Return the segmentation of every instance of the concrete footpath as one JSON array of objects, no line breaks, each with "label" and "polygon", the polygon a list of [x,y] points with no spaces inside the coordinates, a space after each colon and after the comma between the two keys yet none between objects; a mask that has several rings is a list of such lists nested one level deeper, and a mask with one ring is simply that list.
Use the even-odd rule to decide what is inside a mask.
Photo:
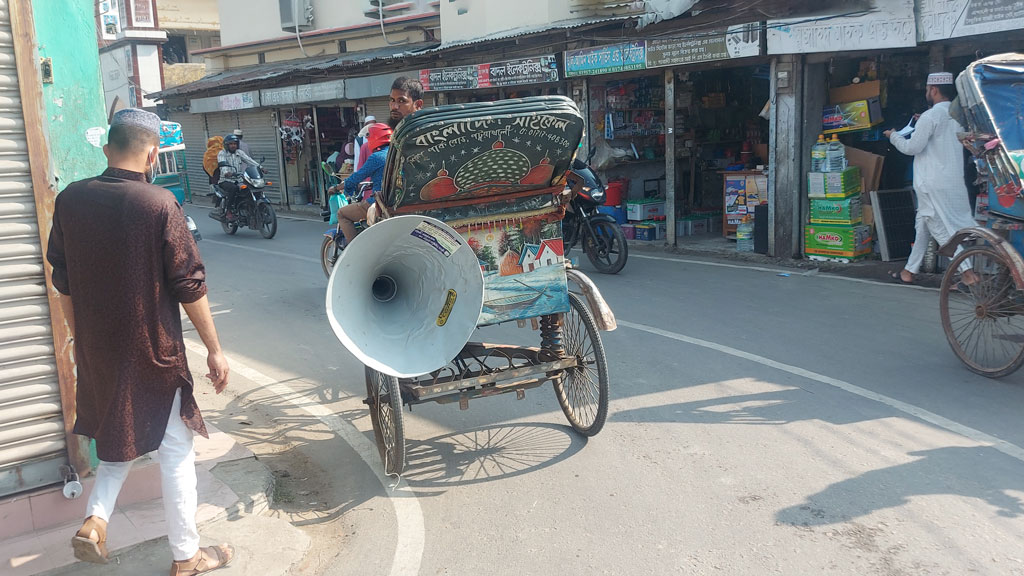
[{"label": "concrete footpath", "polygon": [[[172,560],[167,539],[160,485],[159,465],[148,454],[136,462],[119,498],[118,505],[108,527],[109,564],[99,565],[75,562],[69,541],[81,524],[93,476],[83,479],[85,494],[76,500],[62,499],[58,490],[51,489],[20,497],[18,502],[32,514],[19,514],[18,520],[29,525],[30,529],[0,539],[0,576],[65,575],[81,576],[118,574],[140,576],[168,574]],[[226,542],[235,547],[236,555],[230,565],[215,573],[227,576],[231,574],[288,575],[303,558],[310,545],[309,536],[286,519],[269,515],[277,480],[270,469],[249,450],[215,427],[216,422],[208,421],[209,439],[196,436],[198,495],[199,506],[197,518],[203,546]],[[205,367],[205,360],[189,352],[189,360],[198,389],[208,385],[199,369]]]}]

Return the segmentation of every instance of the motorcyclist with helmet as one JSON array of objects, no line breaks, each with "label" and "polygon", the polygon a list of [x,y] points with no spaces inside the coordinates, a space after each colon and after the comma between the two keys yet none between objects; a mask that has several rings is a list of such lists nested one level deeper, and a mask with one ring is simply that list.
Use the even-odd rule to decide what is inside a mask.
[{"label": "motorcyclist with helmet", "polygon": [[[360,183],[369,178],[372,184],[370,191],[365,197],[353,203],[342,206],[338,212],[339,225],[347,242],[351,242],[357,233],[354,223],[366,219],[369,208],[375,201],[375,194],[381,190],[388,149],[393,131],[389,125],[382,123],[376,123],[369,126],[367,133],[368,146],[371,153],[361,168],[343,182],[344,193],[350,197],[356,192]],[[333,193],[338,191],[338,187],[331,187],[328,192]]]},{"label": "motorcyclist with helmet", "polygon": [[227,221],[234,221],[236,216],[232,213],[236,196],[239,191],[238,180],[245,171],[245,165],[259,167],[259,163],[254,160],[245,152],[240,149],[240,138],[234,134],[229,134],[223,138],[223,148],[217,156],[219,176],[218,185],[225,193],[226,197],[225,201],[220,207]]}]

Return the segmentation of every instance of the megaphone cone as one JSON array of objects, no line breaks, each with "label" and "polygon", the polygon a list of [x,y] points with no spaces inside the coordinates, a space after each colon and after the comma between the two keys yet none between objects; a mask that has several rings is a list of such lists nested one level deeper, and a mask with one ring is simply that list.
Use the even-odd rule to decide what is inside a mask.
[{"label": "megaphone cone", "polygon": [[483,275],[474,251],[455,230],[438,220],[422,216],[401,216],[384,220],[366,229],[345,249],[332,270],[326,296],[327,316],[337,337],[348,350],[366,365],[380,372],[398,377],[414,377],[439,369],[456,357],[475,330],[483,302]]}]

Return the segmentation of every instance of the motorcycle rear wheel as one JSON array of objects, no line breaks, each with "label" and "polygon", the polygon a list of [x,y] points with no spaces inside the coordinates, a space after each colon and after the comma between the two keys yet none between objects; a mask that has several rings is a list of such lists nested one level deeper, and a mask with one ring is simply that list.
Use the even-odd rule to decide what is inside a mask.
[{"label": "motorcycle rear wheel", "polygon": [[237,232],[238,228],[237,222],[233,222],[221,221],[221,225],[224,232],[229,235],[233,235]]}]

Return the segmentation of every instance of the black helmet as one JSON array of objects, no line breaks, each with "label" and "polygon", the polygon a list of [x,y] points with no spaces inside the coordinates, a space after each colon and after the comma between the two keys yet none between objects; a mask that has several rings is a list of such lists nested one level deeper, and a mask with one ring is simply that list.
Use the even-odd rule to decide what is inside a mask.
[{"label": "black helmet", "polygon": [[239,137],[233,134],[228,134],[230,135],[225,136],[223,140],[223,144],[225,148],[232,143],[239,144],[240,140]]}]

